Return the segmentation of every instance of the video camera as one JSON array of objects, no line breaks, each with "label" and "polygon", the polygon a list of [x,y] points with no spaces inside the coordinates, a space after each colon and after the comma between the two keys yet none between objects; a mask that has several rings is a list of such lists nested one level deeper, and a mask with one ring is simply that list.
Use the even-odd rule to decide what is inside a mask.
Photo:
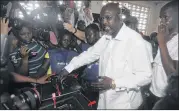
[{"label": "video camera", "polygon": [[56,76],[52,76],[50,79],[50,83],[49,83],[42,85],[36,85],[35,88],[26,88],[20,89],[16,95],[17,96],[13,95],[3,94],[1,97],[1,103],[3,107],[3,109],[12,110],[28,110],[41,109],[41,110],[45,109],[50,110],[55,109],[53,110],[61,109],[59,110],[65,109],[69,110],[74,109],[83,109],[87,110],[88,109],[92,109],[92,105],[96,103],[94,101],[92,102],[87,98],[83,95],[82,90],[84,90],[84,87],[79,84],[76,77],[72,76],[68,76],[60,80]]}]

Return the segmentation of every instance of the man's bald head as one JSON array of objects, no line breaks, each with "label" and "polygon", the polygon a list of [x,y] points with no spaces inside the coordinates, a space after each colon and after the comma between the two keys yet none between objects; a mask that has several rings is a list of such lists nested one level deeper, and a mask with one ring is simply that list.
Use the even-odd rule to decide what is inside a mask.
[{"label": "man's bald head", "polygon": [[106,5],[102,7],[101,12],[101,13],[107,10],[108,10],[116,14],[119,14],[123,11],[119,8],[119,3],[110,3],[106,4]]},{"label": "man's bald head", "polygon": [[109,3],[104,6],[103,7],[100,13],[101,23],[102,28],[104,32],[108,35],[112,35],[112,37],[115,37],[118,32],[122,26],[123,20],[122,22],[122,17],[120,17],[120,15],[122,11],[119,7],[119,4],[117,3]]}]

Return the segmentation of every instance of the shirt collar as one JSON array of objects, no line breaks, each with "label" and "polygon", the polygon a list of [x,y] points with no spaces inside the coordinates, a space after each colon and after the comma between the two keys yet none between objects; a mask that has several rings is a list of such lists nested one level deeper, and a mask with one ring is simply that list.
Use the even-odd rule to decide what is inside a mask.
[{"label": "shirt collar", "polygon": [[[127,35],[126,28],[127,30],[127,26],[125,24],[124,22],[121,28],[118,33],[114,39],[119,40],[123,40],[127,37],[124,36]],[[129,31],[128,33],[130,33]]]},{"label": "shirt collar", "polygon": [[[127,27],[124,22],[121,28],[114,39],[117,40],[124,40],[126,37],[123,36],[126,35],[126,31]],[[111,40],[112,38],[112,36],[106,35],[103,36],[107,37],[105,38]]]}]

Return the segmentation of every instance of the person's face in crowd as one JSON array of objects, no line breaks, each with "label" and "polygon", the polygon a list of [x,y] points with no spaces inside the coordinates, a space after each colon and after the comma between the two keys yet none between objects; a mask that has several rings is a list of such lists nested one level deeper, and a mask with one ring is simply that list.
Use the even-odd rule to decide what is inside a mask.
[{"label": "person's face in crowd", "polygon": [[174,27],[175,29],[178,24],[178,11],[173,11],[173,9],[172,8],[169,8],[161,10],[160,14],[160,18],[165,20],[167,26],[169,30],[169,31],[174,30]]},{"label": "person's face in crowd", "polygon": [[89,29],[85,31],[85,34],[87,41],[88,44],[93,45],[98,41],[99,37],[99,33],[96,31]]},{"label": "person's face in crowd", "polygon": [[22,28],[19,33],[19,37],[23,40],[21,41],[25,43],[30,43],[32,39],[32,33],[30,29],[26,27],[22,27]]},{"label": "person's face in crowd", "polygon": [[70,35],[66,34],[63,36],[61,43],[62,41],[62,47],[65,48],[69,48],[71,41],[71,39]]},{"label": "person's face in crowd", "polygon": [[85,8],[89,8],[91,4],[91,2],[87,0],[85,0],[84,3]]},{"label": "person's face in crowd", "polygon": [[71,23],[71,25],[73,21],[72,20],[73,9],[69,8],[66,8],[64,12],[63,11],[63,16],[64,22],[69,23]]},{"label": "person's face in crowd", "polygon": [[111,36],[115,37],[119,30],[119,27],[123,26],[121,25],[122,23],[118,15],[119,14],[116,8],[115,8],[108,6],[109,7],[104,7],[101,11],[100,16],[100,20],[102,28],[105,34],[109,35],[113,35]]},{"label": "person's face in crowd", "polygon": [[79,21],[77,25],[77,29],[82,30],[80,31],[84,31],[86,27],[85,24],[85,22],[83,21]]}]

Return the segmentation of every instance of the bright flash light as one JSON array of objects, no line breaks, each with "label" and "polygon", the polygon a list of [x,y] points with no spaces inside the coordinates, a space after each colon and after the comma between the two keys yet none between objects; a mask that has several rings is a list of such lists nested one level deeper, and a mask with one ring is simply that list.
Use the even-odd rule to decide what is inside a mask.
[{"label": "bright flash light", "polygon": [[58,20],[61,21],[62,19],[61,15],[59,13],[58,15]]},{"label": "bright flash light", "polygon": [[39,4],[35,4],[35,8],[38,8],[39,6]]},{"label": "bright flash light", "polygon": [[59,1],[59,4],[62,5],[63,3],[63,1]]},{"label": "bright flash light", "polygon": [[39,13],[37,16],[37,19],[40,19]]},{"label": "bright flash light", "polygon": [[19,18],[23,18],[25,17],[21,14],[19,14]]},{"label": "bright flash light", "polygon": [[27,12],[28,16],[30,13],[31,12]]},{"label": "bright flash light", "polygon": [[32,7],[32,4],[30,3],[26,4],[31,7]]},{"label": "bright flash light", "polygon": [[33,10],[33,8],[32,7],[28,7],[25,9],[29,10]]},{"label": "bright flash light", "polygon": [[80,1],[78,1],[77,4],[81,5],[82,2]]},{"label": "bright flash light", "polygon": [[127,17],[124,15],[122,15],[122,19],[125,19]]},{"label": "bright flash light", "polygon": [[26,5],[24,3],[20,3],[20,5],[23,5],[21,6]]},{"label": "bright flash light", "polygon": [[47,16],[47,14],[45,13],[42,14],[45,16]]},{"label": "bright flash light", "polygon": [[104,1],[103,0],[102,5],[106,5],[106,2]]}]

